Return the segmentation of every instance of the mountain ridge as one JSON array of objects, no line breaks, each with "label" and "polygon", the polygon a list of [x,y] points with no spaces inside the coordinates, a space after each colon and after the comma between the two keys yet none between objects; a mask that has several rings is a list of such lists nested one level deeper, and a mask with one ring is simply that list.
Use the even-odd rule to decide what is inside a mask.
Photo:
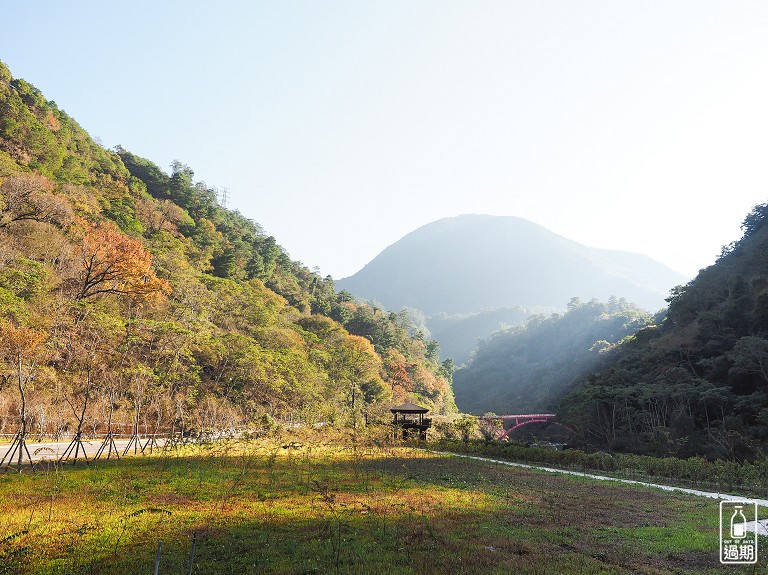
[{"label": "mountain ridge", "polygon": [[[607,299],[613,294],[650,309],[662,308],[669,289],[688,280],[685,276],[642,254],[584,246],[528,220],[514,216],[495,216],[480,214],[465,214],[435,221],[416,229],[385,249],[355,274],[337,281],[337,286],[363,298],[379,301],[389,308],[414,307],[429,315],[436,313],[466,313],[514,305],[526,307],[563,307],[571,297]],[[532,282],[510,273],[523,273],[535,276]],[[640,263],[644,272],[639,274],[634,270]],[[562,282],[565,275],[570,281]]]}]

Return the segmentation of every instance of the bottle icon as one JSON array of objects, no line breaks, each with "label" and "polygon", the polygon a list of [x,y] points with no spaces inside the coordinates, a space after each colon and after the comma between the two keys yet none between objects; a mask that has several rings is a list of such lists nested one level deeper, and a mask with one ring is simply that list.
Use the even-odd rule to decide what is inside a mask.
[{"label": "bottle icon", "polygon": [[738,505],[734,507],[735,510],[731,519],[731,537],[734,539],[742,539],[746,537],[746,519],[742,511],[742,506]]}]

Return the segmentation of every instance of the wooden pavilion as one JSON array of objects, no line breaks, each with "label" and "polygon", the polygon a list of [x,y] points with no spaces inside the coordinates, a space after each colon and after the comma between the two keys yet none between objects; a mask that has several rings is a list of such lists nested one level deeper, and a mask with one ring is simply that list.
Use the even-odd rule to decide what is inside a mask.
[{"label": "wooden pavilion", "polygon": [[407,439],[418,434],[418,438],[425,441],[427,429],[431,427],[431,419],[423,417],[430,410],[413,403],[407,403],[391,408],[390,410],[394,415],[393,425],[395,429],[395,436],[399,435],[400,430],[403,439]]}]

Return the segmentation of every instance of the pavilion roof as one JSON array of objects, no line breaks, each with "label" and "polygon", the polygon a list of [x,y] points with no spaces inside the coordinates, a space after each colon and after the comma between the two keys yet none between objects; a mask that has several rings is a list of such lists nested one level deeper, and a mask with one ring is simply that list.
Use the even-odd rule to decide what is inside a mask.
[{"label": "pavilion roof", "polygon": [[420,406],[413,403],[406,403],[399,406],[392,407],[390,410],[393,413],[425,413],[429,412],[429,409]]}]

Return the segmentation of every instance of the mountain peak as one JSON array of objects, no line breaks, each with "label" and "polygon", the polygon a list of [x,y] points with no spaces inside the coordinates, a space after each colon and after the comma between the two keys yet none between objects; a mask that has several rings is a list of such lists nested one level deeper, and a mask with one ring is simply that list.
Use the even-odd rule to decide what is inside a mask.
[{"label": "mountain peak", "polygon": [[652,311],[664,306],[664,299],[672,287],[686,281],[684,276],[643,255],[588,247],[556,234],[533,222],[516,216],[497,216],[481,214],[464,214],[435,221],[420,227],[388,247],[356,274],[338,282],[337,286],[363,298],[377,300],[390,309],[409,307],[420,309],[426,313],[467,313],[510,305],[563,308],[572,297],[606,299],[612,295],[624,298]]}]

